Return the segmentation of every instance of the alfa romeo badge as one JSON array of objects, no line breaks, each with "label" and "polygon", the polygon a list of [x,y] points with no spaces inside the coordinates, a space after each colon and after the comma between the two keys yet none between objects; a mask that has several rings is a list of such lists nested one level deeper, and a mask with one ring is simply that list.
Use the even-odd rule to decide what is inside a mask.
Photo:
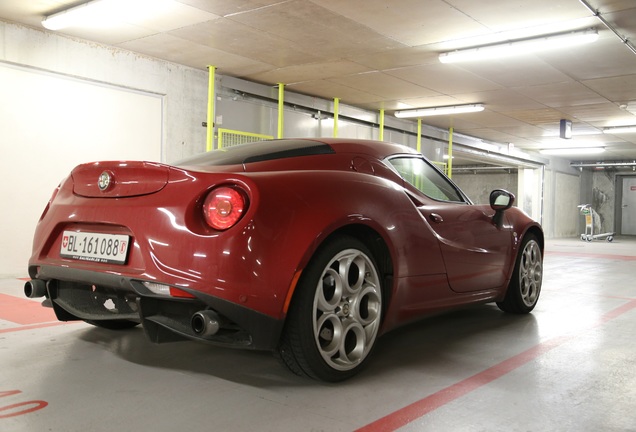
[{"label": "alfa romeo badge", "polygon": [[108,189],[111,184],[112,179],[110,173],[106,171],[105,171],[100,174],[100,175],[98,179],[98,187],[100,191],[104,191]]}]

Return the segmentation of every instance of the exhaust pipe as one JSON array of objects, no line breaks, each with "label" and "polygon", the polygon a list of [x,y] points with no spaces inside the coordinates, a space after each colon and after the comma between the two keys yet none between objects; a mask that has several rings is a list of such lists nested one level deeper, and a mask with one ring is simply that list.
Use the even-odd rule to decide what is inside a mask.
[{"label": "exhaust pipe", "polygon": [[46,295],[46,285],[45,281],[38,279],[33,279],[25,283],[24,290],[25,296],[29,298],[37,298],[42,297]]},{"label": "exhaust pipe", "polygon": [[220,319],[217,313],[211,310],[204,310],[196,313],[192,316],[191,321],[191,325],[193,332],[199,336],[205,337],[211,336],[217,333],[220,327]]}]

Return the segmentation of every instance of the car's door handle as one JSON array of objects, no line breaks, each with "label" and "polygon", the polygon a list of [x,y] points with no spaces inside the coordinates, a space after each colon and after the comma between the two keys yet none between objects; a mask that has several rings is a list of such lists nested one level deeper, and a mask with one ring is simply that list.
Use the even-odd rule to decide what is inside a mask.
[{"label": "car's door handle", "polygon": [[442,216],[436,213],[431,213],[429,216],[430,220],[434,222],[439,223],[443,222],[443,220]]}]

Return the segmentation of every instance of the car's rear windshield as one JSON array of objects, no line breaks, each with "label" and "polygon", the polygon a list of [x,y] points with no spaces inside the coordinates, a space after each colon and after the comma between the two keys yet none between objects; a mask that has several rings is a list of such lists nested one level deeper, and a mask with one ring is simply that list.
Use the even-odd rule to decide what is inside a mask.
[{"label": "car's rear windshield", "polygon": [[177,166],[216,166],[242,164],[294,157],[336,153],[328,144],[310,140],[269,140],[237,145],[217,150],[214,150],[187,158],[173,164]]}]

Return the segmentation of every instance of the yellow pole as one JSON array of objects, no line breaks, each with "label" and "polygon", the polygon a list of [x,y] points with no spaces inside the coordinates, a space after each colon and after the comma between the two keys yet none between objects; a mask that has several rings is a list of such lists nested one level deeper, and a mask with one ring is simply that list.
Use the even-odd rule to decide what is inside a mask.
[{"label": "yellow pole", "polygon": [[333,136],[334,138],[338,137],[338,126],[339,106],[339,98],[334,98],[334,123]]},{"label": "yellow pole", "polygon": [[284,88],[286,86],[282,83],[278,83],[279,88],[278,95],[278,125],[277,138],[283,138],[284,118]]},{"label": "yellow pole", "polygon": [[417,151],[421,153],[421,136],[422,122],[421,118],[418,118],[417,123],[417,142],[416,147]]},{"label": "yellow pole", "polygon": [[209,72],[208,95],[207,117],[206,130],[206,151],[211,151],[213,148],[214,124],[215,106],[215,74],[216,67],[208,65]]},{"label": "yellow pole", "polygon": [[449,142],[448,153],[448,161],[447,168],[448,174],[447,174],[449,178],[452,178],[452,165],[453,151],[452,147],[453,143],[453,127],[449,127],[449,139],[448,144]]},{"label": "yellow pole", "polygon": [[379,129],[379,140],[382,141],[384,140],[384,109],[380,109]]}]

